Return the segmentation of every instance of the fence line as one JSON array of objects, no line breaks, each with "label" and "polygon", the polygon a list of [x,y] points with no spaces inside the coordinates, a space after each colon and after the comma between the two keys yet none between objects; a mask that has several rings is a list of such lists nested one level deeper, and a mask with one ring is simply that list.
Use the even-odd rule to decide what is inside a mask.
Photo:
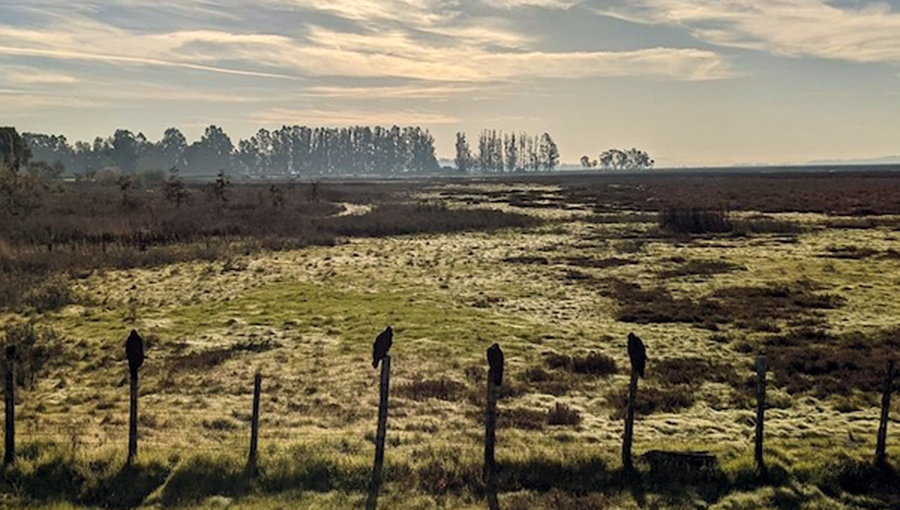
[{"label": "fence line", "polygon": [[[239,419],[236,413],[243,416],[245,410],[222,413],[206,410],[189,410],[178,414],[179,423],[192,420],[201,424],[200,429],[180,430],[179,435],[168,431],[177,425],[165,421],[166,428],[160,429],[152,413],[142,421],[138,419],[138,369],[143,360],[143,346],[141,342],[139,362],[129,336],[130,401],[128,422],[104,423],[110,413],[97,412],[56,413],[63,419],[43,419],[36,415],[27,415],[18,421],[24,429],[18,432],[19,440],[47,440],[70,445],[74,450],[88,446],[122,448],[124,429],[128,426],[128,463],[137,457],[138,441],[146,447],[167,448],[188,446],[191,451],[222,453],[234,453],[237,445],[248,448],[247,471],[255,473],[260,439],[290,438],[290,443],[322,444],[334,438],[359,439],[358,430],[339,429],[332,430],[315,427],[261,427],[266,432],[260,436],[260,425],[269,423],[261,414],[261,375],[258,371],[254,377],[252,408],[249,420]],[[635,436],[635,416],[639,379],[644,377],[646,353],[642,340],[629,333],[628,349],[631,367],[628,401],[622,447],[622,464],[626,474],[633,474],[632,447]],[[387,435],[387,425],[391,358],[385,351],[381,358],[382,367],[377,431],[375,435],[375,458],[366,508],[375,510],[382,481]],[[488,359],[490,364],[485,413],[486,431],[484,437],[484,476],[489,491],[494,488],[494,430],[496,423],[496,391],[499,387],[502,370],[502,353],[499,368],[489,348]],[[762,478],[766,473],[764,454],[764,417],[766,406],[766,357],[759,356],[756,363],[758,399],[754,439],[754,458],[758,475]],[[14,350],[7,350],[6,374],[6,448],[4,460],[8,464],[15,461],[15,378]],[[875,465],[886,467],[886,451],[891,395],[894,391],[894,364],[888,361],[884,385],[880,424],[878,428]],[[665,462],[716,462],[715,457],[705,452],[677,452],[656,450],[649,452]],[[218,446],[196,443],[197,436],[209,436],[218,440]],[[296,435],[305,430],[314,434]],[[776,443],[790,444],[782,439]]]}]

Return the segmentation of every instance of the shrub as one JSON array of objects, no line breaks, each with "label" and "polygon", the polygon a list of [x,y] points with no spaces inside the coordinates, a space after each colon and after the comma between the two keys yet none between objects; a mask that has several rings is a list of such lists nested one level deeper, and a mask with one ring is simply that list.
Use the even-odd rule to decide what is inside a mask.
[{"label": "shrub", "polygon": [[32,307],[38,312],[55,311],[76,301],[75,293],[71,288],[70,283],[65,277],[58,275],[54,275],[49,278],[26,293],[24,299],[26,305]]},{"label": "shrub", "polygon": [[645,289],[636,284],[616,278],[609,278],[602,281],[607,285],[600,291],[604,295],[615,299],[619,302],[618,319],[623,322],[646,323],[678,322],[700,324],[711,329],[722,323],[731,323],[740,327],[763,331],[778,331],[773,320],[786,320],[798,324],[818,321],[821,317],[817,310],[838,308],[846,301],[838,295],[817,292],[818,286],[813,282],[805,280],[795,282],[762,286],[729,287],[718,289],[711,294],[695,300],[687,297],[675,297],[664,287]]},{"label": "shrub", "polygon": [[525,430],[542,430],[547,423],[548,419],[547,412],[530,409],[520,408],[503,409],[498,411],[498,428],[513,428]]},{"label": "shrub", "polygon": [[[695,401],[694,390],[688,385],[677,385],[669,388],[651,387],[640,388],[636,397],[636,415],[648,415],[661,412],[672,413],[691,406]],[[617,419],[623,419],[627,413],[628,393],[628,387],[617,389],[607,394],[607,402],[613,409],[612,418]]]},{"label": "shrub", "polygon": [[397,395],[419,401],[434,399],[449,401],[456,401],[461,399],[465,393],[466,387],[464,384],[447,378],[415,381],[410,383],[398,385],[397,391]]},{"label": "shrub", "polygon": [[685,385],[698,386],[705,382],[712,382],[728,384],[737,386],[741,384],[741,379],[734,367],[697,357],[681,357],[662,360],[653,364],[649,377],[653,379],[658,380],[667,385]]},{"label": "shrub", "polygon": [[550,394],[556,396],[563,395],[571,391],[575,384],[571,377],[564,373],[544,370],[541,366],[527,368],[520,376],[520,379],[540,393]]},{"label": "shrub", "polygon": [[548,412],[547,419],[549,425],[555,425],[576,426],[580,424],[582,420],[580,413],[576,410],[570,408],[566,405],[561,403],[556,403],[555,407]]},{"label": "shrub", "polygon": [[4,352],[7,346],[16,346],[16,381],[18,385],[28,388],[32,386],[36,378],[44,372],[47,367],[60,358],[63,351],[63,346],[62,338],[52,329],[37,329],[31,324],[13,324],[5,328],[5,341],[2,345]]},{"label": "shrub", "polygon": [[208,370],[224,362],[233,357],[236,352],[234,349],[226,348],[216,348],[208,350],[190,353],[184,355],[172,357],[167,360],[168,369],[171,371],[187,371]]},{"label": "shrub", "polygon": [[583,355],[568,356],[550,352],[545,355],[545,362],[548,367],[555,369],[560,369],[572,373],[582,375],[605,376],[611,375],[617,373],[617,368],[615,360],[611,357],[604,354],[593,352]]},{"label": "shrub", "polygon": [[678,205],[666,207],[659,215],[658,222],[661,229],[678,234],[693,234],[724,233],[732,231],[733,225],[727,212],[723,209],[710,209]]},{"label": "shrub", "polygon": [[769,364],[778,384],[791,394],[811,392],[820,397],[835,395],[850,395],[855,390],[874,393],[881,392],[887,360],[896,359],[900,343],[900,328],[887,329],[876,334],[850,333],[838,335],[814,328],[803,328],[781,335],[772,335],[763,340],[763,348],[769,359]]}]

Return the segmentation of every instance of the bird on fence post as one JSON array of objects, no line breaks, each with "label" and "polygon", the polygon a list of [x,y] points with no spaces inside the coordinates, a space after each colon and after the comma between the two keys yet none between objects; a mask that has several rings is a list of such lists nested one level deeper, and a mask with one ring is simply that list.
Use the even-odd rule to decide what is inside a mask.
[{"label": "bird on fence post", "polygon": [[392,343],[393,332],[391,326],[387,326],[387,328],[377,336],[375,341],[373,344],[373,362],[372,364],[373,368],[377,368],[381,360],[387,355]]},{"label": "bird on fence post", "polygon": [[642,379],[644,376],[646,360],[646,349],[641,339],[632,332],[630,332],[628,336],[628,352],[631,364],[634,369]]},{"label": "bird on fence post", "polygon": [[498,387],[502,385],[502,380],[504,360],[504,355],[498,343],[494,343],[487,351],[487,358],[489,366],[489,377],[493,377],[494,383]]},{"label": "bird on fence post", "polygon": [[136,330],[131,330],[130,334],[126,342],[126,356],[128,360],[130,373],[132,379],[136,378],[138,370],[142,365],[144,361],[144,351],[143,340],[137,332]]}]

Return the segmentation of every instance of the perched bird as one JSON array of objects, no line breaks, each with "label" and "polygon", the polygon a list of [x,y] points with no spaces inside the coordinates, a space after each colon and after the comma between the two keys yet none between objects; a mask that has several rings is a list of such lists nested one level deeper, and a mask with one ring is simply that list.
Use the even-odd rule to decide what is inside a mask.
[{"label": "perched bird", "polygon": [[644,376],[646,360],[646,349],[641,339],[632,332],[628,336],[628,351],[631,364],[633,368],[639,375],[642,379]]},{"label": "perched bird", "polygon": [[393,330],[389,325],[383,332],[378,335],[373,345],[373,368],[377,368],[380,360],[387,356],[389,350],[392,344]]},{"label": "perched bird", "polygon": [[489,366],[489,376],[492,376],[496,386],[502,386],[502,377],[504,365],[504,355],[498,343],[494,343],[487,351],[487,359]]},{"label": "perched bird", "polygon": [[144,351],[143,340],[137,332],[136,330],[132,330],[126,342],[126,356],[128,360],[130,373],[131,373],[132,377],[136,376],[138,370],[144,362]]}]

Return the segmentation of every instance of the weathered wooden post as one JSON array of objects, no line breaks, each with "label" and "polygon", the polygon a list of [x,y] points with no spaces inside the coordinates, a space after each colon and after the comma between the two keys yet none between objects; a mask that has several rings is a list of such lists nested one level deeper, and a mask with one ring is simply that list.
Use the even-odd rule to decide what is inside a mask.
[{"label": "weathered wooden post", "polygon": [[126,342],[126,356],[128,360],[130,377],[130,403],[129,426],[129,442],[127,463],[131,464],[137,455],[138,445],[138,372],[144,360],[144,349],[143,340],[135,330],[132,330]]},{"label": "weathered wooden post", "polygon": [[16,349],[15,345],[7,345],[6,350],[5,391],[5,444],[4,465],[11,465],[15,460],[15,363]]},{"label": "weathered wooden post", "polygon": [[893,383],[895,375],[894,370],[894,363],[892,359],[888,363],[883,395],[882,396],[882,405],[880,421],[877,438],[876,455],[876,465],[880,467],[887,467],[886,456],[886,443],[889,413],[891,402],[891,398],[893,391]]},{"label": "weathered wooden post", "polygon": [[623,440],[622,457],[623,467],[626,472],[632,472],[634,469],[632,458],[632,453],[634,418],[636,405],[636,396],[638,384],[638,378],[643,377],[646,360],[646,349],[641,339],[632,333],[629,333],[628,340],[628,350],[631,368],[625,427]]},{"label": "weathered wooden post", "polygon": [[247,471],[251,474],[255,474],[257,466],[258,454],[258,445],[259,423],[260,407],[261,381],[262,377],[260,372],[256,372],[254,380],[254,388],[252,410],[250,448],[247,467]]},{"label": "weathered wooden post", "polygon": [[376,437],[376,449],[371,482],[366,506],[367,510],[374,510],[377,506],[377,500],[382,480],[383,473],[384,455],[388,413],[389,399],[390,369],[391,361],[390,355],[386,354],[380,359],[381,365],[380,392],[379,410]]},{"label": "weathered wooden post", "polygon": [[758,477],[763,478],[767,475],[767,469],[765,465],[763,445],[764,439],[764,418],[766,403],[766,374],[768,367],[766,356],[758,356],[756,362],[755,366],[757,374],[757,411],[755,441],[755,456],[756,472]]}]

